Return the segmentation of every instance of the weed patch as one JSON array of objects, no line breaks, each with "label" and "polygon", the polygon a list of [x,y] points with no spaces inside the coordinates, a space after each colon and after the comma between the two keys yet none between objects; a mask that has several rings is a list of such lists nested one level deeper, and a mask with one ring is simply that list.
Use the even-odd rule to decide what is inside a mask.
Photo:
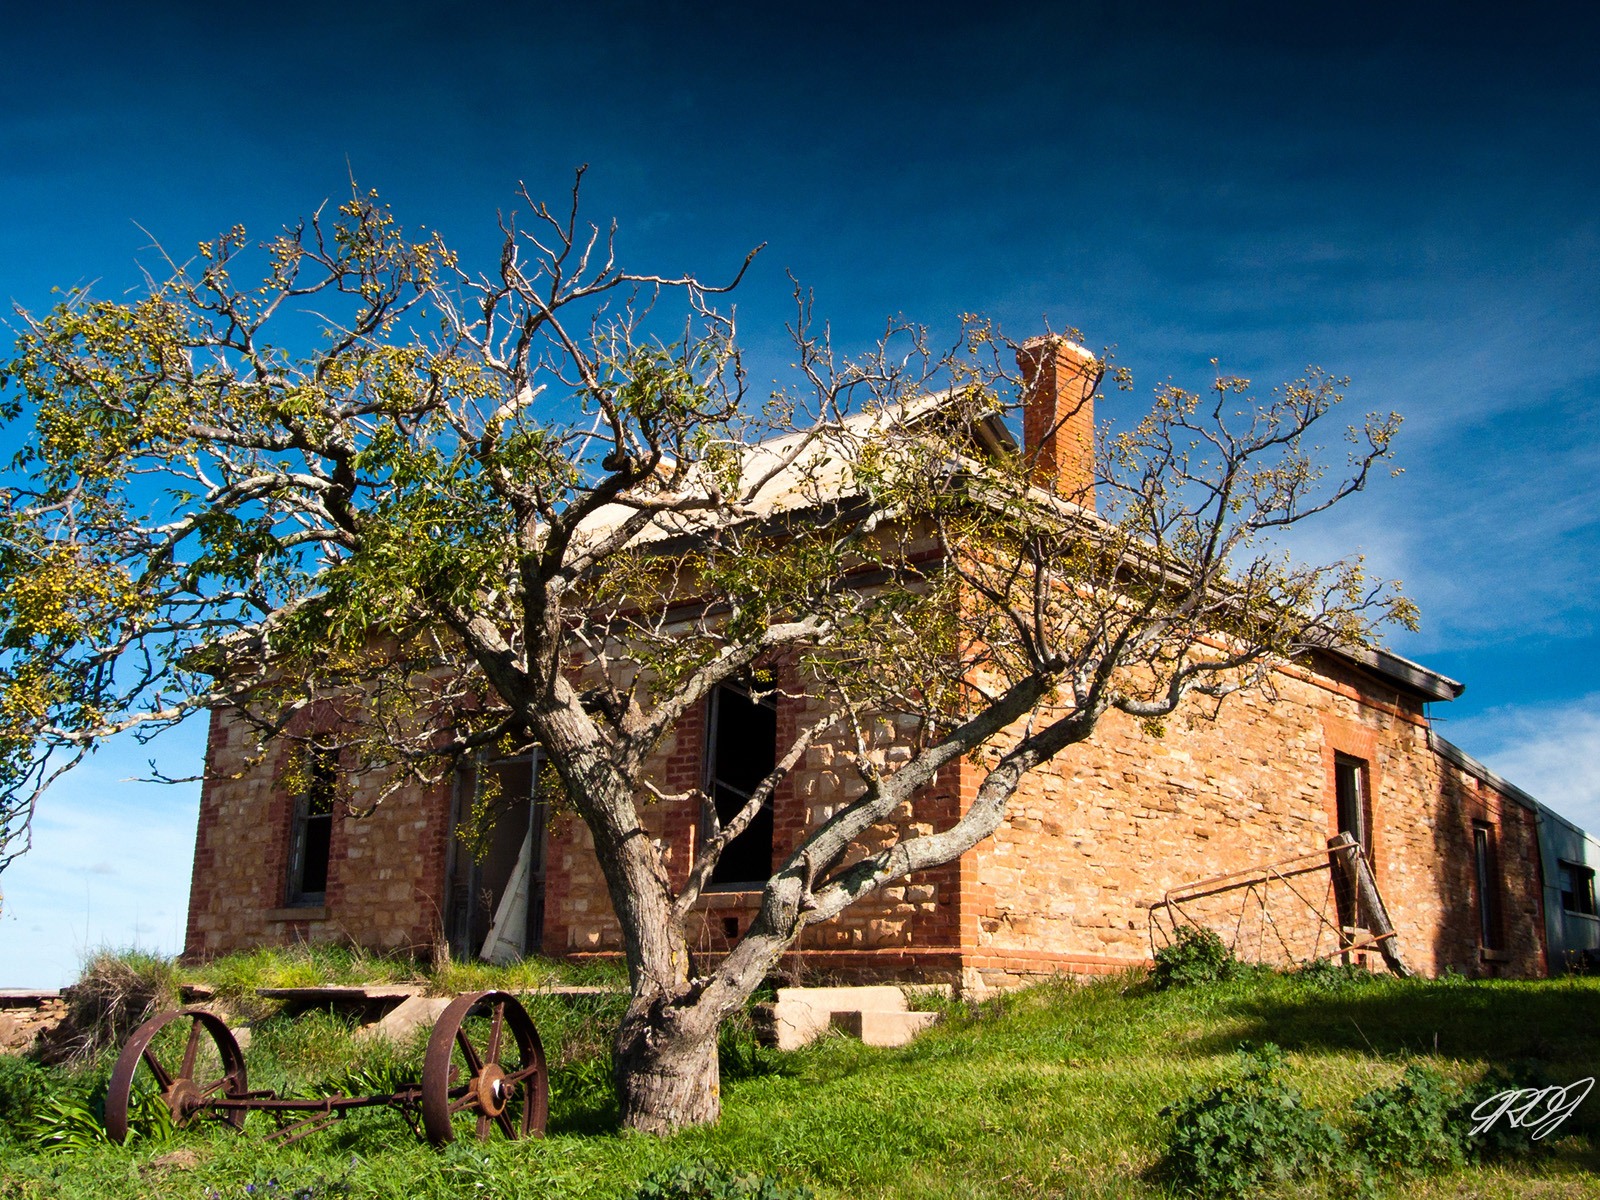
[{"label": "weed patch", "polygon": [[1188,925],[1177,928],[1173,942],[1155,951],[1151,981],[1156,990],[1218,982],[1237,977],[1244,967],[1216,933],[1208,929]]},{"label": "weed patch", "polygon": [[1237,1077],[1160,1110],[1173,1123],[1167,1149],[1159,1174],[1187,1192],[1207,1197],[1234,1197],[1252,1194],[1265,1183],[1298,1180],[1333,1171],[1344,1163],[1344,1140],[1317,1109],[1304,1104],[1300,1092],[1283,1081],[1283,1056],[1277,1047],[1269,1044],[1255,1051],[1241,1051]]},{"label": "weed patch", "polygon": [[1402,1176],[1428,1174],[1460,1166],[1465,1161],[1471,1139],[1470,1126],[1457,1119],[1456,1100],[1461,1092],[1434,1069],[1413,1063],[1398,1083],[1368,1092],[1354,1102],[1355,1125],[1351,1147],[1373,1173],[1392,1172]]},{"label": "weed patch", "polygon": [[677,1165],[648,1175],[624,1200],[814,1200],[815,1194],[807,1187],[786,1185],[772,1175],[740,1174],[710,1162]]}]

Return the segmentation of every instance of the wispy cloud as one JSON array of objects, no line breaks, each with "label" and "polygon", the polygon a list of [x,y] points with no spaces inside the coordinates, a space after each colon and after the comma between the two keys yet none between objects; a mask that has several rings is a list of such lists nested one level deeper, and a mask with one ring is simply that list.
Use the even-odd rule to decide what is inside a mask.
[{"label": "wispy cloud", "polygon": [[1557,705],[1523,705],[1498,707],[1449,725],[1445,736],[1544,803],[1591,832],[1600,832],[1600,733],[1600,692],[1593,692],[1575,702]]},{"label": "wispy cloud", "polygon": [[[63,779],[41,802],[35,823],[33,848],[0,875],[0,986],[60,986],[75,978],[85,954],[100,947],[132,947],[175,955],[182,947],[198,809],[198,788],[192,785],[168,786],[127,782],[130,776],[143,775],[148,751],[130,742],[115,744]],[[205,730],[197,725],[175,732],[168,762],[197,761]]]}]

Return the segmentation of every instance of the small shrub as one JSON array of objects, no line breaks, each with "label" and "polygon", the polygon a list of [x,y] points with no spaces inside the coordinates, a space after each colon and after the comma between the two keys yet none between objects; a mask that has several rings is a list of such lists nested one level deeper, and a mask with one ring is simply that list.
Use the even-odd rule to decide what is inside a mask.
[{"label": "small shrub", "polygon": [[1160,1110],[1173,1123],[1160,1171],[1178,1188],[1204,1197],[1231,1197],[1249,1195],[1264,1183],[1301,1179],[1343,1166],[1343,1137],[1324,1120],[1319,1110],[1303,1105],[1299,1092],[1281,1081],[1282,1054],[1271,1043],[1254,1052],[1240,1052],[1242,1071],[1237,1078]]},{"label": "small shrub", "polygon": [[1235,977],[1239,972],[1240,964],[1229,947],[1211,930],[1193,926],[1180,926],[1172,943],[1156,951],[1152,979],[1157,990],[1221,981]]},{"label": "small shrub", "polygon": [[1542,1072],[1525,1062],[1515,1062],[1505,1069],[1493,1068],[1477,1083],[1463,1090],[1447,1115],[1448,1128],[1457,1139],[1466,1160],[1473,1163],[1504,1160],[1527,1155],[1548,1143],[1544,1141],[1534,1142],[1531,1130],[1514,1126],[1503,1117],[1477,1135],[1472,1132],[1478,1123],[1473,1111],[1492,1098],[1508,1090],[1545,1087],[1548,1082]]},{"label": "small shrub", "polygon": [[1368,1092],[1353,1103],[1356,1121],[1352,1139],[1353,1148],[1376,1170],[1391,1169],[1401,1174],[1422,1174],[1455,1168],[1465,1163],[1462,1128],[1452,1120],[1459,1091],[1432,1068],[1412,1064],[1398,1083]]},{"label": "small shrub", "polygon": [[1328,959],[1317,959],[1299,966],[1289,972],[1290,977],[1310,990],[1322,993],[1335,993],[1362,988],[1377,982],[1378,976],[1365,968]]},{"label": "small shrub", "polygon": [[[50,1091],[36,1104],[17,1130],[19,1136],[40,1151],[48,1153],[80,1153],[110,1142],[105,1126],[106,1079],[86,1072],[74,1077],[58,1078]],[[169,1140],[177,1133],[172,1114],[151,1083],[136,1088],[131,1095],[129,1115],[129,1137],[131,1141],[158,1144]]]},{"label": "small shrub", "polygon": [[679,1165],[655,1172],[648,1176],[633,1190],[625,1194],[622,1200],[814,1200],[814,1192],[802,1185],[786,1185],[772,1175],[742,1175],[710,1161]]},{"label": "small shrub", "polygon": [[20,1137],[23,1127],[30,1121],[52,1090],[52,1076],[45,1068],[27,1059],[7,1054],[0,1054],[0,1140]]},{"label": "small shrub", "polygon": [[109,1140],[104,1124],[103,1098],[97,1101],[83,1094],[59,1093],[48,1096],[35,1110],[24,1128],[28,1137],[41,1151],[76,1153],[91,1149]]}]

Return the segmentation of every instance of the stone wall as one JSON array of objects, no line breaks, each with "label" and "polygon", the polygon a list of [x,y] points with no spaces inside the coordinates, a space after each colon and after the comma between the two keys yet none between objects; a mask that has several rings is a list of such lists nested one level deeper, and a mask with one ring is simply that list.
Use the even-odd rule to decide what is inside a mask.
[{"label": "stone wall", "polygon": [[[1533,815],[1433,753],[1420,704],[1331,661],[1316,676],[1300,671],[1280,673],[1273,691],[1230,696],[1213,715],[1191,705],[1158,739],[1121,714],[1107,715],[1093,737],[1023,782],[1000,831],[963,859],[962,889],[971,913],[963,937],[969,986],[1009,984],[1050,969],[1090,974],[1145,963],[1151,952],[1151,910],[1171,887],[1319,851],[1337,831],[1333,773],[1336,753],[1363,760],[1370,799],[1374,872],[1409,966],[1428,975],[1449,967],[1471,974],[1541,974],[1543,966]],[[1472,821],[1489,824],[1497,843],[1501,881],[1501,947],[1479,950]],[[1267,960],[1284,957],[1251,905],[1261,898],[1241,892],[1201,907],[1206,922],[1248,954],[1265,945]],[[1315,920],[1280,890],[1268,901],[1290,920],[1286,941],[1298,948],[1314,944]],[[1316,907],[1331,917],[1332,899],[1325,873],[1307,880]],[[970,765],[964,792],[974,791],[980,771]]]},{"label": "stone wall", "polygon": [[[1156,739],[1119,714],[1106,717],[1092,739],[1025,779],[998,834],[952,865],[895,884],[809,933],[783,966],[797,980],[915,978],[1000,987],[1040,973],[1095,974],[1144,963],[1152,951],[1151,907],[1177,884],[1318,851],[1337,828],[1333,776],[1336,753],[1364,761],[1371,808],[1374,870],[1408,964],[1422,972],[1533,975],[1544,972],[1534,816],[1514,801],[1432,751],[1420,704],[1334,661],[1316,673],[1281,674],[1273,693],[1236,694],[1212,716],[1193,707]],[[195,863],[186,953],[201,958],[261,944],[347,940],[387,951],[430,947],[438,930],[451,805],[447,788],[393,795],[371,817],[334,821],[327,903],[319,909],[283,907],[293,799],[282,785],[283,751],[259,758],[250,730],[221,716],[213,720]],[[555,955],[616,954],[621,938],[586,827],[573,814],[556,812],[549,833],[543,948]],[[782,862],[804,836],[862,788],[839,745],[816,743],[775,796],[774,862]],[[691,948],[707,960],[725,951],[749,927],[759,892],[709,892],[690,926]],[[667,795],[699,787],[703,776],[704,712],[688,716],[659,749],[652,770]],[[895,821],[903,829],[946,828],[975,794],[982,771],[963,761]],[[644,810],[676,885],[686,877],[700,818],[692,802],[662,801]],[[1501,882],[1495,946],[1479,947],[1473,822],[1490,829]],[[870,726],[874,755],[889,766],[910,756],[913,727],[881,717]],[[1316,946],[1317,923],[1278,894],[1268,901],[1293,947]],[[1241,950],[1269,958],[1276,935],[1257,914],[1241,931]],[[808,703],[789,701],[779,708],[780,746],[813,716]],[[1214,900],[1203,917],[1231,939],[1240,909]],[[1329,903],[1325,873],[1310,884]]]},{"label": "stone wall", "polygon": [[386,798],[373,814],[359,819],[336,814],[332,825],[326,900],[322,906],[286,906],[287,865],[295,798],[282,781],[289,757],[282,742],[262,750],[253,729],[219,711],[212,714],[207,754],[208,776],[202,791],[184,957],[202,959],[256,946],[339,941],[387,951],[422,951],[432,946],[438,931],[451,803],[448,786],[428,792],[413,787]]},{"label": "stone wall", "polygon": [[[796,979],[843,975],[874,978],[929,974],[950,979],[957,945],[958,866],[952,864],[886,888],[833,921],[809,929],[796,951],[787,958],[783,968]],[[587,828],[574,816],[557,817],[551,832],[544,943],[548,953],[613,954],[620,950],[620,935]],[[781,864],[812,830],[864,789],[839,744],[815,743],[774,795],[773,863]],[[748,928],[759,907],[759,890],[707,891],[691,920],[687,934],[692,952],[709,960],[727,951]],[[662,791],[670,795],[700,788],[704,777],[705,709],[692,711],[660,747],[652,766]],[[649,832],[661,842],[674,886],[685,882],[699,831],[698,807],[682,801],[647,806],[644,815]],[[896,813],[897,827],[924,829],[955,820],[954,770],[946,784],[919,798],[912,810]],[[877,718],[867,730],[875,759],[889,765],[909,759],[915,727],[905,719]],[[777,745],[785,748],[821,711],[814,703],[790,700],[778,707]],[[949,962],[912,963],[907,953],[946,950]],[[867,842],[851,851],[858,858],[874,843]]]},{"label": "stone wall", "polygon": [[21,989],[2,989],[0,993],[0,1054],[21,1054],[34,1049],[39,1040],[54,1031],[67,1017],[66,999],[58,991],[29,991]]}]

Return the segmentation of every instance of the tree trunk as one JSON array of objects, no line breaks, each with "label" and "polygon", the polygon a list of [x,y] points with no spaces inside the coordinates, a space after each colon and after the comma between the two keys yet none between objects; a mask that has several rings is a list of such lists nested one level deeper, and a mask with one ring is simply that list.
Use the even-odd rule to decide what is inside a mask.
[{"label": "tree trunk", "polygon": [[687,1126],[713,1124],[720,1118],[720,1089],[718,1047],[718,1021],[697,1010],[679,1008],[661,1000],[645,1005],[636,999],[622,1023],[614,1047],[614,1078],[620,1106],[623,1129],[652,1134],[666,1134]]}]

